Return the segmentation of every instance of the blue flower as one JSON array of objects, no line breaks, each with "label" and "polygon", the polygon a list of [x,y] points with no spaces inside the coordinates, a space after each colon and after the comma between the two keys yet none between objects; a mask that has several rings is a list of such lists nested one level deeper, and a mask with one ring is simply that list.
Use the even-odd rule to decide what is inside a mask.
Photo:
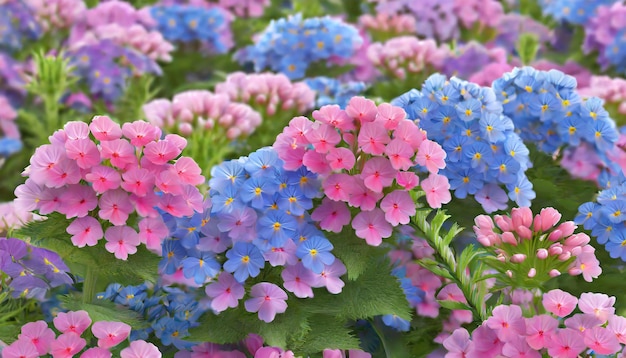
[{"label": "blue flower", "polygon": [[320,274],[324,269],[324,265],[330,265],[335,261],[335,256],[330,252],[333,248],[332,244],[325,238],[319,236],[315,236],[302,242],[298,247],[296,251],[297,257],[301,259],[304,266],[315,273]]},{"label": "blue flower", "polygon": [[[360,94],[367,88],[364,82],[349,82],[343,83],[334,78],[326,77],[315,77],[306,79],[305,82],[310,88],[316,92],[316,97],[317,97],[315,106],[319,108],[326,105],[336,104],[340,106],[344,110],[351,98]],[[325,48],[330,48],[327,44]]]},{"label": "blue flower", "polygon": [[162,244],[162,258],[159,264],[159,272],[167,274],[172,274],[176,272],[187,253],[185,249],[181,244],[179,240],[165,239]]},{"label": "blue flower", "polygon": [[200,285],[204,283],[208,278],[212,278],[219,273],[221,266],[210,252],[198,252],[193,255],[189,256],[182,260],[183,275],[187,278],[193,278],[195,283]]},{"label": "blue flower", "polygon": [[296,219],[292,216],[282,211],[271,211],[257,221],[257,232],[261,239],[269,240],[270,244],[277,247],[282,246],[286,240],[290,238],[294,235],[298,225]]},{"label": "blue flower", "polygon": [[234,244],[233,248],[226,252],[226,256],[228,259],[224,264],[224,270],[233,273],[235,278],[239,282],[244,282],[249,277],[255,277],[260,273],[260,269],[264,266],[265,260],[257,247],[252,244],[244,242],[238,242]]},{"label": "blue flower", "polygon": [[387,314],[389,315],[384,315],[383,314],[382,319],[385,325],[389,327],[393,328],[398,331],[409,331],[410,329],[410,322],[404,319],[397,316],[398,315]]}]

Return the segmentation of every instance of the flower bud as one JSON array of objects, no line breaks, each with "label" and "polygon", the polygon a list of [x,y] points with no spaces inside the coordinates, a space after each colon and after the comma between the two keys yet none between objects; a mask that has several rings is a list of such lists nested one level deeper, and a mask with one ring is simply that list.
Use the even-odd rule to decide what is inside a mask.
[{"label": "flower bud", "polygon": [[524,254],[515,254],[511,257],[510,261],[515,263],[519,263],[523,262],[526,258],[527,256]]},{"label": "flower bud", "polygon": [[559,276],[561,274],[558,270],[554,269],[553,269],[549,272],[549,276],[553,278]]},{"label": "flower bud", "polygon": [[547,258],[549,254],[548,250],[547,250],[543,248],[537,250],[537,254],[536,254],[539,259],[543,260]]},{"label": "flower bud", "polygon": [[537,273],[535,268],[531,268],[529,271],[527,276],[530,278],[532,278],[536,276],[536,272]]}]

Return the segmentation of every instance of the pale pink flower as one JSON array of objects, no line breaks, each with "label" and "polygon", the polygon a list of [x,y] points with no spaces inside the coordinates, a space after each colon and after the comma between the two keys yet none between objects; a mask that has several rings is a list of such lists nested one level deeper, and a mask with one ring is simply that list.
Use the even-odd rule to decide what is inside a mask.
[{"label": "pale pink flower", "polygon": [[383,103],[378,106],[378,112],[376,120],[382,122],[386,129],[390,130],[394,130],[398,126],[399,122],[406,118],[406,112],[400,107],[392,105],[388,103]]},{"label": "pale pink flower", "polygon": [[401,186],[406,190],[410,190],[419,185],[419,178],[415,173],[411,172],[398,172],[396,175],[396,183]]},{"label": "pale pink flower", "polygon": [[162,354],[154,344],[146,342],[142,340],[138,340],[130,342],[130,346],[124,349],[120,353],[120,358],[161,358]]},{"label": "pale pink flower", "polygon": [[99,216],[103,219],[108,220],[115,225],[119,226],[125,224],[128,218],[129,214],[133,212],[134,208],[130,201],[127,193],[120,189],[108,191],[102,194],[99,200]]},{"label": "pale pink flower", "polygon": [[335,201],[339,201],[348,202],[349,198],[349,189],[351,184],[353,180],[351,176],[347,174],[340,173],[336,173],[330,175],[323,183],[322,185],[324,192],[328,198]]},{"label": "pale pink flower", "polygon": [[533,223],[533,227],[534,231],[541,232],[546,231],[554,226],[559,222],[561,218],[561,214],[554,208],[549,207],[547,208],[543,208],[540,213],[535,216]]},{"label": "pale pink flower", "polygon": [[110,358],[112,357],[112,353],[108,350],[103,348],[98,347],[94,347],[88,349],[84,352],[81,354],[80,358]]},{"label": "pale pink flower", "polygon": [[155,180],[154,176],[147,169],[139,168],[131,168],[123,173],[122,176],[123,180],[121,184],[121,187],[128,192],[135,194],[137,196],[141,197],[145,196],[148,192],[154,190],[154,184]]},{"label": "pale pink flower", "polygon": [[313,287],[326,287],[329,293],[335,294],[339,294],[342,290],[345,284],[339,277],[347,273],[347,270],[345,266],[340,260],[336,259],[331,265],[324,265],[324,270],[318,275],[317,281]]},{"label": "pale pink flower", "polygon": [[259,319],[267,323],[271,322],[274,320],[276,313],[284,313],[287,308],[287,295],[281,288],[274,284],[264,282],[253,285],[249,294],[253,297],[244,302],[246,311],[251,312],[258,312]]},{"label": "pale pink flower", "polygon": [[59,198],[60,204],[57,211],[67,215],[65,217],[69,219],[74,217],[78,217],[80,218],[86,216],[89,212],[97,207],[98,201],[96,194],[89,186],[85,185],[76,184],[67,186]]},{"label": "pale pink flower", "polygon": [[312,212],[311,216],[312,220],[319,222],[321,228],[328,231],[340,233],[345,225],[349,224],[351,219],[351,215],[349,210],[344,202],[334,201],[327,197],[323,199],[321,204]]},{"label": "pale pink flower", "polygon": [[123,260],[127,260],[129,254],[133,254],[137,252],[137,247],[140,243],[139,235],[137,233],[134,229],[128,226],[114,226],[107,229],[104,236],[107,242],[105,245],[106,250],[114,254],[116,258]]},{"label": "pale pink flower", "polygon": [[544,307],[547,311],[552,313],[559,317],[564,317],[569,315],[575,309],[578,302],[576,297],[566,292],[559,289],[553,289],[543,295],[542,302]]},{"label": "pale pink flower", "polygon": [[55,338],[55,334],[53,330],[49,328],[47,323],[41,320],[34,322],[30,322],[21,327],[21,333],[18,337],[19,341],[20,340],[30,341],[35,346],[37,351],[39,355],[44,355],[48,353],[52,342]]},{"label": "pale pink flower", "polygon": [[94,116],[89,126],[91,132],[96,139],[102,141],[107,141],[121,138],[122,132],[120,125],[111,120],[108,116]]},{"label": "pale pink flower", "polygon": [[87,246],[95,246],[99,240],[103,237],[103,230],[98,220],[90,216],[86,216],[84,217],[75,219],[66,229],[67,233],[72,234],[71,240],[74,245],[80,248]]},{"label": "pale pink flower", "polygon": [[394,132],[394,138],[400,139],[404,141],[410,145],[413,150],[417,150],[420,148],[421,144],[426,138],[426,132],[421,130],[413,121],[407,119],[399,121],[399,122],[397,127]]},{"label": "pale pink flower", "polygon": [[392,227],[389,222],[386,221],[383,211],[377,208],[370,211],[364,211],[357,214],[351,222],[357,236],[366,240],[367,244],[373,246],[379,246],[382,242],[382,238],[387,238],[391,236],[392,232]]},{"label": "pale pink flower", "polygon": [[154,164],[159,165],[163,165],[176,158],[181,153],[181,149],[180,149],[170,142],[166,140],[161,140],[157,142],[149,142],[145,147],[143,151],[144,155],[148,160]]},{"label": "pale pink flower", "polygon": [[415,204],[407,191],[401,190],[395,190],[384,197],[380,204],[380,207],[385,214],[385,219],[394,226],[401,224],[405,225],[409,223],[410,219],[416,212]]},{"label": "pale pink flower", "polygon": [[71,312],[59,312],[55,318],[53,319],[53,323],[56,329],[63,333],[75,333],[78,335],[80,335],[90,326],[92,322],[87,312],[83,310]]},{"label": "pale pink flower", "polygon": [[445,339],[442,343],[444,347],[448,351],[445,356],[445,358],[466,358],[473,348],[473,343],[470,339],[470,336],[467,330],[463,328],[460,328],[455,330],[449,337]]},{"label": "pale pink flower", "polygon": [[330,149],[335,147],[341,140],[341,136],[339,134],[336,129],[329,125],[319,122],[313,124],[310,128],[310,130],[306,132],[305,137],[313,147],[316,152],[323,154],[327,153]]},{"label": "pale pink flower", "polygon": [[568,272],[572,275],[577,275],[582,274],[585,281],[592,282],[594,278],[597,278],[602,272],[599,261],[595,256],[594,252],[583,252],[577,256],[573,264]]},{"label": "pale pink flower", "polygon": [[474,351],[473,353],[475,357],[496,357],[500,355],[504,344],[498,337],[495,331],[486,326],[486,322],[481,325],[472,332],[472,340],[474,344]]},{"label": "pale pink flower", "polygon": [[63,128],[68,139],[74,141],[74,140],[89,139],[89,129],[88,125],[84,122],[78,121],[70,121],[65,124]]},{"label": "pale pink flower", "polygon": [[548,342],[558,327],[559,323],[554,317],[544,314],[525,319],[526,323],[526,334],[525,338],[528,345],[534,349],[539,350],[546,347]]},{"label": "pale pink flower", "polygon": [[89,173],[85,174],[85,180],[91,183],[93,190],[100,194],[104,193],[104,192],[118,188],[121,182],[121,177],[119,173],[114,169],[110,167],[102,166],[96,166],[92,167]]},{"label": "pale pink flower", "polygon": [[285,266],[281,274],[281,276],[284,282],[283,285],[288,291],[294,293],[295,296],[299,298],[306,298],[315,296],[313,295],[312,287],[316,282],[316,278],[312,271],[304,267],[300,261],[294,265]]},{"label": "pale pink flower", "polygon": [[361,177],[366,187],[371,190],[378,193],[382,192],[384,188],[390,186],[393,182],[397,171],[392,166],[389,160],[383,157],[373,157],[366,162],[361,173]]},{"label": "pale pink flower", "polygon": [[596,353],[602,355],[612,355],[616,353],[622,349],[622,347],[616,336],[609,329],[602,327],[594,327],[590,329],[584,331],[584,341],[586,345]]},{"label": "pale pink flower", "polygon": [[383,124],[379,122],[368,122],[363,124],[358,134],[357,141],[360,148],[364,153],[375,155],[382,155],[385,151],[386,146],[391,140],[387,131]]},{"label": "pale pink flower", "polygon": [[36,347],[30,340],[26,339],[19,339],[9,345],[3,348],[0,353],[1,353],[3,358],[37,358],[43,355],[39,353]]},{"label": "pale pink flower", "polygon": [[373,210],[378,202],[384,195],[382,192],[375,192],[371,190],[364,185],[363,181],[358,178],[354,178],[349,188],[350,194],[349,200],[348,202],[350,206],[359,208],[363,211],[369,211]]},{"label": "pale pink flower", "polygon": [[440,208],[442,205],[451,201],[450,186],[447,177],[437,174],[430,174],[429,177],[421,181],[421,187],[424,191],[426,195],[427,202],[431,208]]},{"label": "pale pink flower", "polygon": [[585,350],[586,346],[581,333],[575,330],[566,328],[567,329],[560,329],[557,333],[553,335],[553,339],[550,340],[547,347],[550,357],[557,358],[576,358],[579,354]]},{"label": "pale pink flower", "polygon": [[82,338],[76,333],[68,332],[70,333],[64,333],[58,336],[55,341],[51,342],[51,348],[50,353],[53,358],[70,358],[79,353],[86,345],[86,340]]},{"label": "pale pink flower", "polygon": [[424,140],[420,145],[416,158],[417,163],[422,166],[426,167],[430,173],[437,173],[441,169],[445,168],[445,163],[446,153],[438,143],[428,140]]},{"label": "pale pink flower", "polygon": [[130,139],[130,142],[133,146],[140,147],[147,145],[149,143],[159,139],[161,135],[161,131],[160,128],[149,123],[144,121],[136,121],[131,123],[124,123],[122,127],[122,133],[126,138]]},{"label": "pale pink flower", "polygon": [[319,121],[330,125],[342,131],[350,131],[355,129],[354,120],[349,116],[337,105],[327,105],[322,107],[318,110],[313,111],[312,115],[314,119]]},{"label": "pale pink flower", "polygon": [[373,122],[376,118],[378,111],[375,103],[371,100],[359,96],[355,96],[350,99],[345,111],[347,115],[353,118],[362,124],[366,122]]},{"label": "pale pink flower", "polygon": [[98,346],[102,348],[112,348],[128,338],[132,327],[122,322],[99,321],[94,323],[91,329],[95,337],[98,338]]},{"label": "pale pink flower", "polygon": [[564,321],[565,327],[582,332],[586,331],[588,329],[602,325],[604,322],[597,317],[591,314],[575,314]]},{"label": "pale pink flower", "polygon": [[99,164],[101,161],[100,153],[95,143],[88,138],[86,139],[79,139],[65,142],[66,153],[68,158],[74,160],[79,167],[83,169],[87,169]]},{"label": "pale pink flower", "polygon": [[129,199],[136,211],[139,216],[144,217],[158,217],[159,215],[158,211],[155,208],[159,201],[160,197],[156,193],[152,192],[148,192],[144,197],[139,197],[134,194],[130,194]]},{"label": "pale pink flower", "polygon": [[100,143],[100,151],[103,159],[109,159],[112,165],[118,168],[123,169],[132,164],[136,164],[138,160],[136,159],[134,147],[125,139],[115,139],[110,141],[104,141]]},{"label": "pale pink flower", "polygon": [[145,218],[138,222],[139,231],[138,235],[141,243],[145,244],[148,249],[160,255],[161,253],[161,245],[162,241],[169,235],[169,230],[161,218]]},{"label": "pale pink flower", "polygon": [[192,185],[199,185],[205,182],[205,178],[201,174],[202,172],[200,168],[193,158],[187,157],[180,157],[172,167],[170,167],[170,170],[178,175],[179,179],[184,183]]},{"label": "pale pink flower", "polygon": [[604,322],[606,322],[610,316],[614,315],[615,309],[613,306],[615,302],[615,297],[600,293],[582,293],[578,302],[578,307],[582,312],[594,315]]},{"label": "pale pink flower", "polygon": [[492,316],[486,320],[487,326],[495,331],[496,331],[498,337],[501,341],[506,342],[517,339],[526,332],[525,322],[522,316],[522,311],[520,307],[516,305],[501,305],[494,308],[492,312]]},{"label": "pale pink flower", "polygon": [[394,139],[389,142],[385,148],[385,154],[389,157],[392,167],[397,170],[407,170],[414,165],[412,158],[415,154],[414,150],[413,150],[409,144],[402,140],[398,139]]},{"label": "pale pink flower", "polygon": [[211,308],[217,312],[221,312],[225,310],[229,307],[232,308],[237,307],[239,299],[242,299],[245,293],[244,287],[238,282],[234,278],[230,273],[224,271],[221,273],[216,281],[210,284],[204,289],[208,297],[212,298],[211,303]]},{"label": "pale pink flower", "polygon": [[332,147],[329,151],[326,157],[332,170],[340,170],[344,169],[346,170],[350,170],[354,167],[356,160],[354,154],[349,149],[341,147],[337,148]]},{"label": "pale pink flower", "polygon": [[307,150],[302,157],[302,165],[306,166],[311,172],[321,175],[325,175],[331,172],[331,168],[324,154],[311,150]]}]

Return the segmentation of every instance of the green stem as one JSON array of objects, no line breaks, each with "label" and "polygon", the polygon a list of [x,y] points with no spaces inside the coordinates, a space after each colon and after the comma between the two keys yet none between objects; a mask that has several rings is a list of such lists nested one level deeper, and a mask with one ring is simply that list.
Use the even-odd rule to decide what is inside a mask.
[{"label": "green stem", "polygon": [[96,295],[97,279],[96,269],[91,266],[87,266],[86,274],[85,275],[83,285],[83,303],[92,303]]},{"label": "green stem", "polygon": [[371,324],[374,330],[379,337],[382,344],[385,355],[387,358],[391,358],[390,353],[387,342],[386,343],[385,337],[383,333],[380,329],[375,321],[371,320],[370,319],[370,324]]}]

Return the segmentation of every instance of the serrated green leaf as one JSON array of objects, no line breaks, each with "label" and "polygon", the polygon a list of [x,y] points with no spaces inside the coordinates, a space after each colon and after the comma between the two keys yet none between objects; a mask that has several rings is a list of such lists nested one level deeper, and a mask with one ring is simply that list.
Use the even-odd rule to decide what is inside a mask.
[{"label": "serrated green leaf", "polygon": [[10,344],[16,340],[18,335],[19,335],[21,330],[21,326],[17,325],[2,323],[0,326],[0,341],[1,341],[7,344]]},{"label": "serrated green leaf", "polygon": [[350,330],[345,324],[345,322],[328,315],[319,314],[314,315],[309,318],[310,331],[305,337],[302,345],[298,348],[296,352],[305,356],[312,354],[318,353],[327,348],[336,349],[359,349],[359,340],[353,336]]},{"label": "serrated green leaf", "polygon": [[207,312],[201,316],[198,321],[201,325],[189,330],[190,336],[183,338],[187,341],[192,342],[211,342],[219,344],[225,344],[237,342],[245,338],[250,332],[254,332],[253,328],[250,323],[254,319],[258,320],[257,315],[245,311],[241,306],[233,309],[229,309],[217,315],[211,312]]},{"label": "serrated green leaf", "polygon": [[68,310],[73,311],[83,310],[87,312],[93,321],[118,321],[126,323],[135,329],[147,328],[150,324],[142,318],[139,314],[123,306],[117,305],[107,300],[98,300],[91,303],[86,303],[82,301],[82,295],[77,293],[69,295],[64,295],[59,297],[62,307]]},{"label": "serrated green leaf", "polygon": [[421,259],[416,261],[416,262],[436,275],[439,276],[449,279],[453,278],[449,272],[444,268],[439,266],[438,262],[431,259],[425,258]]},{"label": "serrated green leaf", "polygon": [[383,248],[367,245],[364,240],[355,236],[351,228],[346,228],[340,234],[329,233],[325,234],[334,246],[333,254],[343,262],[346,267],[348,280],[356,280],[372,263],[372,261],[384,255],[385,251]]}]

